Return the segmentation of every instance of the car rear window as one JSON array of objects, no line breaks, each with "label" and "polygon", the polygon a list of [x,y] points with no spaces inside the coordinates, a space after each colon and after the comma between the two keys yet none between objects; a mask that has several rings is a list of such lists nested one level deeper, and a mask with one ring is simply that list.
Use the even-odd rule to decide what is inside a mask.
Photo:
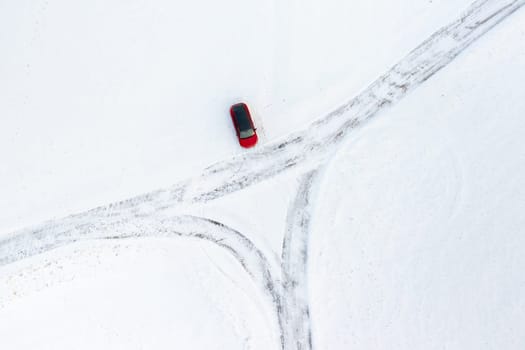
[{"label": "car rear window", "polygon": [[250,130],[252,129],[248,114],[244,108],[240,106],[234,108],[234,111],[239,129],[240,132]]},{"label": "car rear window", "polygon": [[248,138],[254,135],[255,133],[253,129],[248,129],[250,130],[241,131],[239,136],[241,139]]}]

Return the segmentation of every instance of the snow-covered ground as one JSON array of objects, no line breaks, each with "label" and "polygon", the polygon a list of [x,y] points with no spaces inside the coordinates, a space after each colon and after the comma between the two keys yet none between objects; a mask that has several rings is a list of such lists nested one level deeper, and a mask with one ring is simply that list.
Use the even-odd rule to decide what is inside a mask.
[{"label": "snow-covered ground", "polygon": [[[0,4],[0,50],[9,54],[0,57],[0,111],[4,125],[0,131],[0,181],[2,185],[0,227],[0,345],[7,348],[246,349],[385,349],[389,348],[518,349],[525,347],[525,304],[523,247],[525,151],[521,137],[525,129],[520,84],[525,79],[525,14],[522,10],[505,18],[525,2],[502,0],[479,1],[458,21],[469,1],[398,2],[372,1],[353,3],[326,1],[183,3],[135,1],[109,5],[100,1],[82,4],[53,1]],[[263,139],[257,150],[241,151],[236,144],[226,111],[238,98],[250,102]],[[109,206],[105,204],[158,188],[167,188]],[[447,23],[453,23],[410,54],[405,55]],[[356,95],[344,107],[322,118],[335,106]],[[98,209],[63,219],[58,218],[101,205]],[[472,40],[499,24],[468,48]]]}]

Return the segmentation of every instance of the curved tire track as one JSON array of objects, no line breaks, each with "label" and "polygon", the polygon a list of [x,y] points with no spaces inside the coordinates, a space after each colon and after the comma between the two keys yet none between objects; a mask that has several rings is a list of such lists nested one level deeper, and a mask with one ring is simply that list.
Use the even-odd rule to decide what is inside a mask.
[{"label": "curved tire track", "polygon": [[36,239],[29,233],[13,237],[7,242],[0,246],[0,266],[16,262],[22,259],[47,252],[76,242],[94,240],[120,240],[132,238],[179,238],[183,237],[204,240],[223,248],[236,259],[262,292],[273,311],[271,316],[275,321],[275,327],[282,349],[284,342],[284,335],[281,315],[282,311],[281,284],[279,277],[279,271],[253,243],[244,235],[238,231],[214,220],[187,215],[165,219],[159,221],[146,219],[138,220],[132,223],[110,225],[102,229],[92,230],[88,232],[78,231],[73,232],[69,231],[53,232],[41,231]]}]

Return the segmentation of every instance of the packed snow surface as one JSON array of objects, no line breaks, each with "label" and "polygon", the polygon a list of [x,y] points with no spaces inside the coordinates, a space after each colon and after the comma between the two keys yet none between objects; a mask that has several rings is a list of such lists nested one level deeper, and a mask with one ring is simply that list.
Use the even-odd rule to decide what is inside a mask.
[{"label": "packed snow surface", "polygon": [[[0,111],[4,125],[0,131],[1,182],[0,251],[0,347],[16,349],[173,349],[521,349],[525,347],[525,235],[525,158],[522,83],[525,79],[525,13],[521,8],[525,1],[502,0],[415,2],[359,1],[255,2],[237,1],[194,3],[154,1],[69,3],[59,0],[0,4],[0,70]],[[254,150],[239,150],[227,112],[229,105],[240,100],[250,103],[262,139]]]}]

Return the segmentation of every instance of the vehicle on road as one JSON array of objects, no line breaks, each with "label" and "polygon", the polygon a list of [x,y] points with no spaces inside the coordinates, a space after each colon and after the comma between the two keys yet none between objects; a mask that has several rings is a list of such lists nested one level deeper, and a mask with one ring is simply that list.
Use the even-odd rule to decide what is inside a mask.
[{"label": "vehicle on road", "polygon": [[249,148],[254,146],[257,142],[258,138],[254,124],[247,105],[244,103],[238,103],[231,106],[230,113],[236,132],[240,145],[245,148]]}]

